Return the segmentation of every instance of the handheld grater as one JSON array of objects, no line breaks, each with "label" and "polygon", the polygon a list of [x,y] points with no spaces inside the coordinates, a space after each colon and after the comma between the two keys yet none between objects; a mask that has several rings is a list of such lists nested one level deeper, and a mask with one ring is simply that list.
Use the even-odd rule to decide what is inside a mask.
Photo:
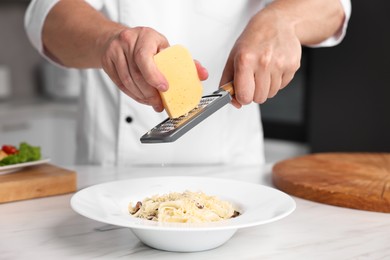
[{"label": "handheld grater", "polygon": [[195,126],[215,112],[227,104],[231,102],[234,91],[233,83],[229,82],[221,87],[221,88],[210,95],[203,96],[200,101],[199,105],[187,114],[177,118],[168,118],[150,130],[140,138],[141,143],[160,143],[173,142],[179,138]]}]

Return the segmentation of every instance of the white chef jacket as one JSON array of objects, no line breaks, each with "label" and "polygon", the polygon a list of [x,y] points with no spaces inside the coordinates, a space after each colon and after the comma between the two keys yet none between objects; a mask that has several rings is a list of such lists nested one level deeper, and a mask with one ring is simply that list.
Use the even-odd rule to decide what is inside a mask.
[{"label": "white chef jacket", "polygon": [[[167,117],[166,113],[157,113],[150,107],[138,103],[122,93],[101,69],[88,69],[81,71],[83,87],[81,92],[77,139],[77,162],[82,163],[106,165],[121,165],[154,164],[158,165],[177,164],[260,164],[264,162],[263,139],[259,108],[257,104],[247,105],[240,109],[227,105],[173,143],[155,144],[142,144],[139,137]],[[203,83],[204,94],[209,94],[216,90],[228,55],[235,41],[246,25],[250,18],[270,1],[264,0],[184,0],[87,0],[89,4],[106,15],[110,19],[131,27],[146,26],[153,28],[166,36],[171,45],[182,44],[189,49],[194,59],[198,60],[209,70],[209,79]],[[43,52],[41,36],[43,24],[48,13],[59,0],[32,0],[25,15],[25,26],[31,42],[42,55],[50,60]],[[351,9],[350,0],[341,0],[347,17],[341,31],[316,46],[332,46],[338,44],[344,37]]]}]

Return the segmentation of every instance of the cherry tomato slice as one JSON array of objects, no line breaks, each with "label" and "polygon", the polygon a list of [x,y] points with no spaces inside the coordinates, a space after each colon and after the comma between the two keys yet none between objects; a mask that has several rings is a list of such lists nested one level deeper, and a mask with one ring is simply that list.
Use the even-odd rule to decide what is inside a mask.
[{"label": "cherry tomato slice", "polygon": [[3,151],[8,154],[14,154],[18,152],[18,151],[15,146],[9,145],[3,145],[2,148]]}]

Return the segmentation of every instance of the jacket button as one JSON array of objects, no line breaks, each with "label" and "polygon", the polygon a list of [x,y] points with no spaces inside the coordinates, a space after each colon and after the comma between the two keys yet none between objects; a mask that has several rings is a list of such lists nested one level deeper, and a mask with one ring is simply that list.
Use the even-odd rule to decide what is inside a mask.
[{"label": "jacket button", "polygon": [[133,120],[134,119],[130,116],[127,116],[125,119],[127,123],[131,123]]}]

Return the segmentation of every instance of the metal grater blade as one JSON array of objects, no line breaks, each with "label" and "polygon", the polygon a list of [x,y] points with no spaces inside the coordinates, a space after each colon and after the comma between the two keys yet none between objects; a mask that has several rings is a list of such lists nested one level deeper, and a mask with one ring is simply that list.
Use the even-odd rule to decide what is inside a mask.
[{"label": "metal grater blade", "polygon": [[230,102],[232,98],[228,91],[221,89],[210,95],[202,97],[198,106],[192,110],[186,115],[174,119],[168,118],[153,128],[148,132],[140,138],[141,143],[157,143],[172,142],[176,140],[199,123],[219,109]]}]

